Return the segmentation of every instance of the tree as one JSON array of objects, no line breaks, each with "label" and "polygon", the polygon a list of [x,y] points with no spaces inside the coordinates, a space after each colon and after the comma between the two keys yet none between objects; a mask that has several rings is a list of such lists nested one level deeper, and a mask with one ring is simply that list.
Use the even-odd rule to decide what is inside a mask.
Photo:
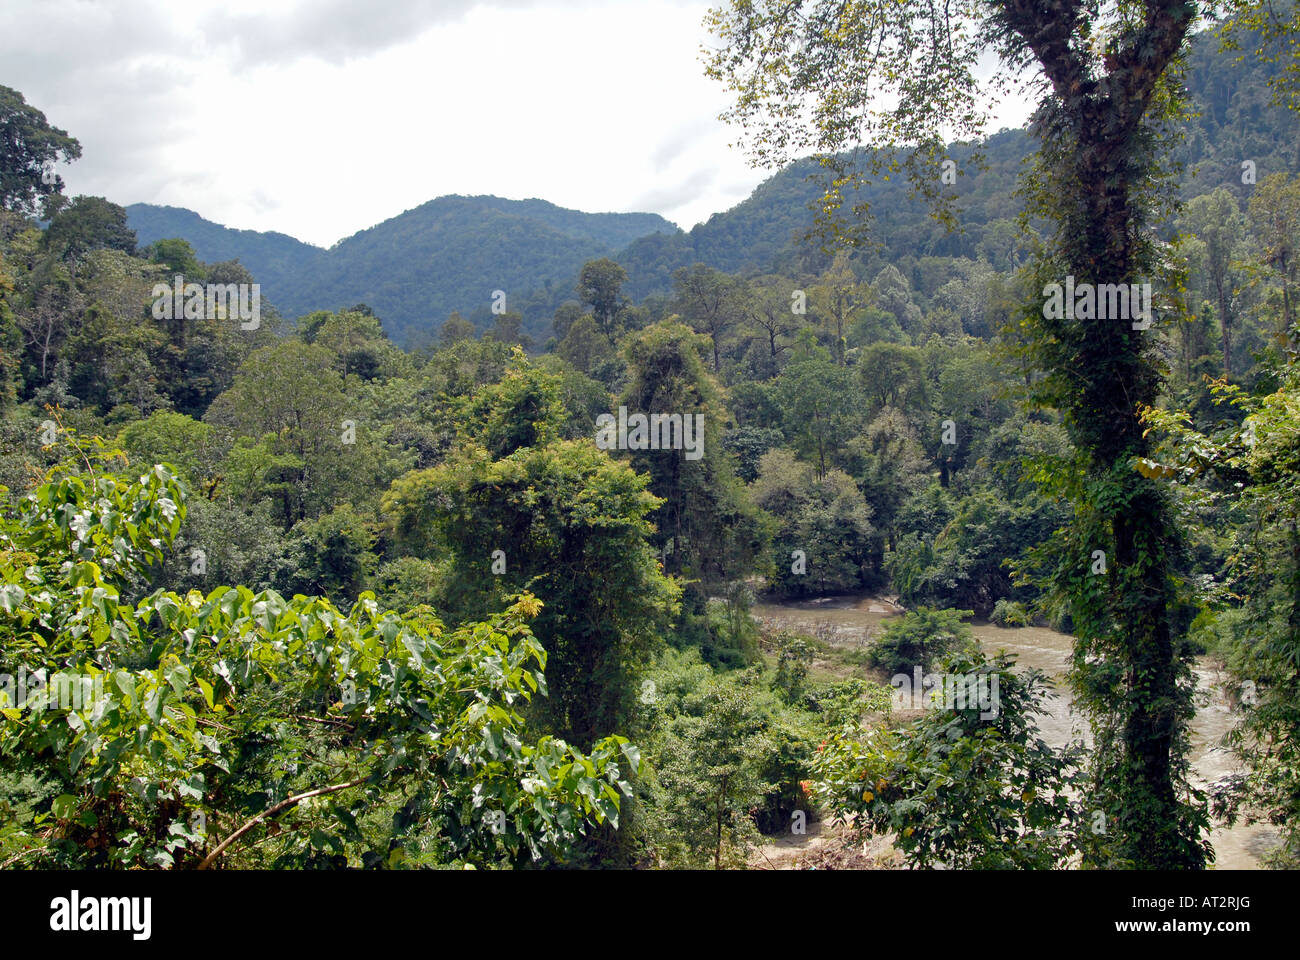
[{"label": "tree", "polygon": [[409,362],[388,339],[379,320],[374,314],[354,311],[344,311],[337,314],[328,314],[315,328],[312,342],[333,352],[338,357],[335,367],[344,377],[357,376],[366,381],[396,376],[409,371]]},{"label": "tree", "polygon": [[673,274],[674,289],[676,296],[673,307],[696,331],[708,334],[712,340],[713,371],[720,372],[720,348],[722,336],[739,321],[741,314],[740,287],[735,279],[702,263],[698,263],[690,268],[681,268]]},{"label": "tree", "polygon": [[873,413],[885,407],[903,408],[916,402],[924,393],[924,385],[921,374],[921,362],[916,348],[890,343],[876,343],[866,348],[858,356],[858,371],[863,393],[871,399]]},{"label": "tree", "polygon": [[976,645],[971,630],[961,621],[973,615],[973,611],[965,610],[939,609],[920,606],[904,614],[902,618],[886,622],[881,634],[870,650],[871,663],[890,674],[910,673],[918,666],[923,672],[936,668],[945,657],[953,652],[971,649]]},{"label": "tree", "polygon": [[[1079,850],[1091,848],[1091,859],[1106,863],[1106,855],[1089,827],[1093,822],[1076,798],[1083,785],[1083,753],[1076,744],[1058,752],[1039,736],[1036,720],[1050,695],[1051,683],[1040,670],[1013,671],[1014,657],[1003,654],[992,660],[969,648],[946,659],[942,666],[948,678],[968,678],[964,702],[944,691],[924,716],[899,730],[879,729],[864,736],[858,718],[832,733],[814,759],[815,798],[854,830],[894,834],[894,842],[913,867],[945,866],[950,869],[1061,869],[1069,866]],[[980,682],[990,697],[979,703]]]},{"label": "tree", "polygon": [[383,499],[383,512],[398,543],[408,552],[429,557],[444,553],[452,559],[456,579],[446,587],[450,614],[471,619],[522,585],[529,585],[544,605],[534,627],[547,655],[547,677],[551,695],[540,708],[553,730],[576,743],[594,743],[624,721],[632,713],[637,673],[658,641],[658,627],[674,614],[678,588],[661,574],[648,541],[651,527],[647,517],[660,502],[646,490],[646,480],[584,439],[517,447],[498,460],[478,445],[466,444],[445,465],[399,477]]},{"label": "tree", "polygon": [[566,301],[555,310],[552,322],[553,329],[555,336],[558,340],[563,341],[574,323],[584,316],[590,316],[579,304],[573,301]]},{"label": "tree", "polygon": [[1218,188],[1213,193],[1192,199],[1186,206],[1186,219],[1189,227],[1204,245],[1203,269],[1216,304],[1221,333],[1224,377],[1231,377],[1231,331],[1234,320],[1235,295],[1240,273],[1235,261],[1240,258],[1245,229],[1245,221],[1232,194],[1224,188]]},{"label": "tree", "polygon": [[0,252],[0,415],[7,414],[16,399],[16,382],[21,366],[21,356],[23,341],[22,332],[15,321],[8,301],[14,290],[14,279],[9,271],[2,252]]},{"label": "tree", "polygon": [[[28,795],[7,809],[0,858],[53,868],[394,867],[403,864],[491,865],[563,860],[576,839],[593,828],[617,822],[621,799],[632,791],[624,776],[640,772],[639,752],[621,736],[603,739],[586,754],[550,737],[529,738],[521,711],[543,685],[546,654],[528,628],[541,604],[526,594],[482,620],[449,629],[426,611],[400,616],[365,596],[346,613],[328,600],[227,586],[185,596],[159,589],[134,602],[124,595],[157,571],[186,518],[185,492],[164,465],[122,476],[115,459],[73,439],[77,454],[15,507],[0,512],[0,671],[7,681],[0,689],[0,775],[8,785],[25,773]],[[21,667],[28,677],[48,677],[52,684],[17,688],[8,681]],[[64,518],[82,517],[74,533]]]},{"label": "tree", "polygon": [[300,521],[290,532],[289,547],[281,560],[277,586],[286,595],[330,596],[341,605],[351,605],[369,586],[377,565],[374,530],[350,505],[345,504],[318,518]]},{"label": "tree", "polygon": [[465,319],[457,312],[453,311],[440,329],[440,342],[443,347],[449,347],[460,341],[474,338],[476,331],[474,325]]},{"label": "tree", "polygon": [[517,346],[510,365],[503,380],[483,388],[466,407],[463,416],[465,433],[483,446],[494,459],[502,459],[525,447],[539,447],[562,437],[568,415],[561,396],[561,377],[532,366]]},{"label": "tree", "polygon": [[910,286],[906,278],[896,266],[888,264],[877,275],[872,282],[875,304],[882,310],[894,316],[900,328],[910,335],[914,335],[922,318],[921,309],[914,303]]},{"label": "tree", "polygon": [[[712,31],[722,41],[709,60],[708,73],[730,84],[738,96],[727,116],[745,126],[750,151],[760,163],[782,162],[792,150],[811,148],[836,175],[819,208],[829,215],[831,231],[854,240],[867,226],[845,229],[840,211],[845,190],[862,184],[864,174],[836,169],[864,155],[857,149],[836,160],[836,151],[862,145],[873,172],[894,163],[951,225],[954,196],[943,192],[944,134],[965,138],[983,127],[974,65],[991,50],[1010,68],[1004,79],[1033,64],[1048,82],[1033,125],[1042,145],[1029,184],[1030,210],[1051,228],[1035,274],[1038,288],[1070,275],[1081,282],[1117,284],[1148,282],[1160,273],[1159,251],[1150,230],[1161,196],[1155,142],[1179,98],[1166,71],[1182,50],[1199,12],[1191,0],[1152,0],[1099,8],[1077,0],[1005,0],[938,6],[912,0],[888,5],[736,0],[709,13]],[[1049,317],[1041,302],[1026,305],[1029,360],[1045,375],[1033,385],[1035,402],[1061,410],[1078,453],[1067,488],[1079,518],[1057,547],[1053,587],[1074,612],[1079,637],[1076,680],[1100,741],[1092,773],[1123,838],[1119,858],[1143,867],[1199,867],[1205,863],[1204,810],[1190,795],[1183,728],[1192,711],[1186,656],[1176,638],[1179,591],[1172,566],[1177,539],[1162,492],[1130,466],[1148,451],[1137,409],[1155,399],[1161,377],[1142,332],[1124,319]],[[1105,581],[1089,578],[1086,558],[1098,548],[1111,560]]]},{"label": "tree", "polygon": [[179,238],[162,238],[149,245],[141,251],[141,255],[149,259],[153,263],[165,266],[167,272],[166,276],[169,281],[174,275],[179,274],[191,281],[201,282],[207,279],[205,267],[198,259],[193,246],[186,240]]},{"label": "tree", "polygon": [[616,353],[607,336],[602,333],[594,317],[590,314],[581,314],[567,329],[565,336],[558,346],[557,353],[582,373],[591,374],[599,370],[601,366],[615,357]]},{"label": "tree", "polygon": [[135,251],[136,235],[128,228],[125,209],[100,197],[78,196],[68,205],[55,214],[45,235],[46,247],[63,259],[79,262],[91,251],[99,249],[116,249],[132,255]]},{"label": "tree", "polygon": [[1252,46],[1255,59],[1261,64],[1280,65],[1280,69],[1272,70],[1266,81],[1273,93],[1272,102],[1300,111],[1300,64],[1294,56],[1295,37],[1300,35],[1300,8],[1293,4],[1288,11],[1286,6],[1255,2],[1251,0],[1229,0],[1223,5],[1228,15],[1221,39],[1223,50],[1240,50],[1243,37]]},{"label": "tree", "polygon": [[684,431],[682,449],[649,449],[629,451],[632,465],[650,478],[649,490],[665,501],[655,516],[655,545],[664,552],[664,568],[689,580],[688,595],[694,613],[702,609],[709,587],[746,576],[762,548],[764,536],[761,519],[745,492],[722,440],[729,416],[720,386],[703,361],[709,339],[670,319],[629,336],[622,347],[627,367],[627,385],[620,400],[630,413],[680,415],[684,424],[700,424],[694,435],[699,456],[688,459]]},{"label": "tree", "polygon": [[583,302],[591,305],[592,313],[603,334],[611,338],[614,331],[614,322],[623,304],[621,288],[628,278],[626,271],[617,263],[607,258],[585,262],[580,273],[576,291]]},{"label": "tree", "polygon": [[1267,176],[1259,185],[1250,200],[1249,213],[1263,247],[1263,263],[1280,285],[1283,305],[1279,340],[1295,351],[1300,340],[1300,331],[1296,331],[1297,315],[1297,282],[1300,278],[1300,175],[1290,180],[1283,172]]},{"label": "tree", "polygon": [[533,344],[532,338],[522,333],[523,323],[523,315],[510,311],[496,315],[493,328],[487,332],[485,336],[511,346],[521,346],[526,349],[532,348]]},{"label": "tree", "polygon": [[153,412],[149,417],[126,424],[118,435],[117,443],[138,465],[167,462],[177,469],[177,475],[193,490],[212,475],[217,457],[212,435],[214,427],[183,414],[161,410]]},{"label": "tree", "polygon": [[819,315],[831,326],[834,332],[834,358],[841,364],[845,363],[846,343],[845,336],[857,311],[869,301],[869,292],[860,284],[849,266],[847,253],[842,251],[836,255],[832,265],[809,292]]},{"label": "tree", "polygon": [[282,509],[282,522],[287,530],[304,517],[314,517],[334,506],[335,496],[348,487],[365,484],[364,454],[358,454],[358,443],[345,444],[344,421],[352,418],[343,379],[334,369],[335,355],[323,347],[291,339],[253,352],[242,365],[230,388],[214,401],[205,419],[230,436],[260,437],[269,433],[279,462],[273,474],[264,477],[278,491]]},{"label": "tree", "polygon": [[[21,92],[0,85],[0,208],[31,216],[38,213],[38,197],[43,204],[62,193],[63,181],[53,170],[55,161],[71,162],[81,157],[81,145],[65,131],[49,125],[43,112],[27,104]],[[47,217],[54,210],[47,205],[43,213]]]},{"label": "tree", "polygon": [[793,310],[793,291],[789,282],[776,277],[757,278],[750,284],[743,299],[743,311],[746,320],[764,341],[772,368],[772,374],[777,372],[776,365],[781,354],[791,348],[788,339],[799,325],[798,316]]},{"label": "tree", "polygon": [[1277,389],[1259,396],[1221,379],[1211,386],[1215,405],[1224,408],[1211,427],[1199,429],[1187,412],[1149,408],[1144,420],[1162,439],[1155,458],[1139,465],[1146,474],[1176,484],[1194,508],[1184,514],[1197,527],[1229,511],[1241,511],[1247,520],[1234,529],[1223,572],[1210,587],[1205,608],[1194,625],[1199,637],[1221,657],[1236,684],[1228,697],[1238,720],[1227,741],[1247,763],[1245,774],[1232,774],[1215,785],[1216,808],[1231,822],[1241,816],[1253,821],[1265,820],[1280,826],[1283,841],[1268,859],[1276,866],[1294,868],[1300,861],[1300,718],[1296,693],[1296,664],[1300,658],[1300,469],[1300,373],[1293,358],[1273,363]]},{"label": "tree", "polygon": [[[871,574],[871,560],[875,552],[875,531],[871,522],[872,510],[849,475],[833,469],[819,477],[813,466],[798,462],[788,450],[773,450],[763,455],[752,493],[756,505],[777,517],[779,525],[772,544],[774,583],[781,592],[792,594],[824,594],[862,589]],[[804,554],[803,568],[796,571],[792,559],[796,550]]]},{"label": "tree", "polygon": [[752,814],[772,785],[762,778],[762,760],[771,747],[767,719],[755,701],[753,688],[717,680],[693,696],[685,698],[682,712],[667,722],[658,774],[662,811],[661,842],[671,850],[680,850],[679,859],[688,866],[698,868],[711,864],[714,869],[742,864],[758,833]]},{"label": "tree", "polygon": [[783,414],[784,428],[799,453],[815,464],[819,478],[825,476],[836,456],[854,433],[861,409],[854,373],[830,360],[824,348],[818,347],[817,352],[795,358],[788,363],[777,384],[777,394]]}]

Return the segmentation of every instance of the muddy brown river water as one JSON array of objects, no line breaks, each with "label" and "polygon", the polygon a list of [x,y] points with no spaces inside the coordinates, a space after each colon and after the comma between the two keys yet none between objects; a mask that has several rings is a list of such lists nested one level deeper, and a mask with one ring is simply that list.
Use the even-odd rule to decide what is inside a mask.
[{"label": "muddy brown river water", "polygon": [[[1020,666],[1039,668],[1056,682],[1056,694],[1038,720],[1043,738],[1055,747],[1073,739],[1089,740],[1086,720],[1071,710],[1071,695],[1064,681],[1073,638],[1050,629],[1037,627],[1007,628],[976,622],[970,628],[988,655],[1003,650],[1015,655]],[[755,603],[752,613],[759,622],[776,629],[793,629],[845,647],[866,645],[885,620],[902,614],[902,609],[886,598],[874,596],[851,596],[787,603]],[[1220,743],[1234,721],[1211,664],[1203,659],[1195,666],[1198,677],[1197,709],[1192,732],[1194,776],[1202,784],[1240,770],[1239,761]],[[1211,835],[1218,869],[1259,869],[1259,858],[1278,841],[1276,831],[1268,825],[1238,825],[1231,828],[1216,828]]]}]

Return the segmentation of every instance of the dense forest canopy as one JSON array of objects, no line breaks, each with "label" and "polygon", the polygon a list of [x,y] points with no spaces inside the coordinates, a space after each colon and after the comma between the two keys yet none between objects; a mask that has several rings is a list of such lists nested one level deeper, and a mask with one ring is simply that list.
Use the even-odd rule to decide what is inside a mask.
[{"label": "dense forest canopy", "polygon": [[[1206,866],[1212,826],[1250,819],[1278,827],[1268,864],[1297,865],[1297,665],[1300,646],[1300,367],[1300,115],[1287,100],[1293,62],[1261,55],[1276,36],[1243,5],[1227,31],[1180,22],[1119,146],[1077,119],[1125,114],[1129,102],[1057,84],[1030,128],[931,147],[963,172],[937,184],[960,229],[951,232],[896,176],[855,194],[869,239],[831,249],[810,238],[827,164],[807,156],[783,167],[741,204],[684,233],[652,214],[582,214],[535,200],[443,196],[322,251],[283,235],[227,230],[182,210],[63,195],[53,164],[77,160],[82,146],[15,90],[0,88],[0,865],[72,867],[747,866],[767,838],[821,819],[852,839],[884,835],[907,865],[976,868]],[[1039,726],[1052,678],[980,647],[970,621],[1073,634],[1072,692],[1093,723],[1090,745],[1049,743]],[[1196,662],[1213,663],[1231,700],[1242,773],[1210,785],[1194,782],[1185,750]],[[899,608],[858,644],[760,622],[754,607],[865,596]],[[1151,283],[1153,311],[1107,330],[1044,307],[1047,287],[1068,273],[1071,282]],[[969,678],[984,698],[910,711],[893,695],[913,674]],[[792,43],[761,3],[718,9],[711,24],[734,43]],[[814,2],[802,56],[822,68],[848,49]],[[1036,50],[1024,3],[1004,3],[994,21]],[[1150,4],[1124,4],[1110,30],[1122,54]]]}]

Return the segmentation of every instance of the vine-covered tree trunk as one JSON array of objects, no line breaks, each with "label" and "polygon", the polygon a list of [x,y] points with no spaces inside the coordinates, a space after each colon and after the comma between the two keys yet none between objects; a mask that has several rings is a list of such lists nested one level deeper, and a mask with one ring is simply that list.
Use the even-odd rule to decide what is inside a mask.
[{"label": "vine-covered tree trunk", "polygon": [[[1055,379],[1054,396],[1082,458],[1084,498],[1078,505],[1085,539],[1103,541],[1078,545],[1104,553],[1104,587],[1082,586],[1081,595],[1096,597],[1094,608],[1075,615],[1080,648],[1075,664],[1096,676],[1093,703],[1109,715],[1101,726],[1118,732],[1121,742],[1095,770],[1105,819],[1121,837],[1117,855],[1141,868],[1181,868],[1204,865],[1203,849],[1177,794],[1180,723],[1185,714],[1173,620],[1178,599],[1170,567],[1176,537],[1168,506],[1156,483],[1133,469],[1134,458],[1148,456],[1139,410],[1157,399],[1160,377],[1144,343],[1143,318],[1131,311],[1116,317],[1099,308],[1094,318],[1047,321],[1049,376]],[[1154,280],[1144,198],[1154,168],[1147,114],[1158,80],[1180,48],[1194,15],[1194,5],[1180,0],[1156,0],[1147,4],[1145,22],[1109,46],[1106,73],[1097,79],[1067,41],[1083,7],[1072,0],[1057,4],[1017,0],[1005,5],[1012,24],[1039,59],[1053,85],[1054,95],[1040,110],[1037,125],[1052,174],[1047,180],[1057,197],[1045,207],[1057,227],[1053,262],[1079,284],[1142,284]]]}]

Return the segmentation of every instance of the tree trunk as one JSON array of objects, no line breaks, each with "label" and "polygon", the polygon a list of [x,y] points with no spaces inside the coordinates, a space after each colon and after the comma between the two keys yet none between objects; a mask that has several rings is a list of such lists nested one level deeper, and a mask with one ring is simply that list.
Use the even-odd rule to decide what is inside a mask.
[{"label": "tree trunk", "polygon": [[[1119,855],[1140,868],[1170,869],[1204,866],[1197,838],[1187,836],[1187,816],[1175,792],[1176,741],[1180,722],[1179,663],[1174,651],[1173,610],[1177,599],[1169,565],[1176,534],[1162,490],[1131,467],[1132,459],[1149,453],[1138,410],[1156,401],[1161,379],[1129,317],[1045,321],[1058,342],[1048,346],[1053,375],[1070,386],[1058,395],[1071,437],[1085,459],[1084,515],[1114,562],[1100,602],[1082,588],[1077,596],[1087,619],[1079,633],[1080,653],[1115,663],[1123,672],[1122,688],[1115,696],[1104,686],[1104,710],[1122,739],[1117,760],[1097,769],[1099,795],[1118,808],[1104,811],[1119,828]],[[1071,10],[1048,16],[1034,0],[1007,0],[1009,17],[1053,82],[1054,96],[1040,114],[1045,137],[1054,138],[1054,170],[1065,173],[1055,187],[1072,195],[1047,200],[1057,222],[1057,250],[1076,283],[1138,283],[1152,281],[1140,256],[1144,221],[1137,196],[1152,163],[1143,152],[1142,127],[1158,78],[1181,47],[1196,10],[1186,0],[1148,0],[1144,23],[1106,53],[1107,72],[1098,79],[1071,45]]]}]

